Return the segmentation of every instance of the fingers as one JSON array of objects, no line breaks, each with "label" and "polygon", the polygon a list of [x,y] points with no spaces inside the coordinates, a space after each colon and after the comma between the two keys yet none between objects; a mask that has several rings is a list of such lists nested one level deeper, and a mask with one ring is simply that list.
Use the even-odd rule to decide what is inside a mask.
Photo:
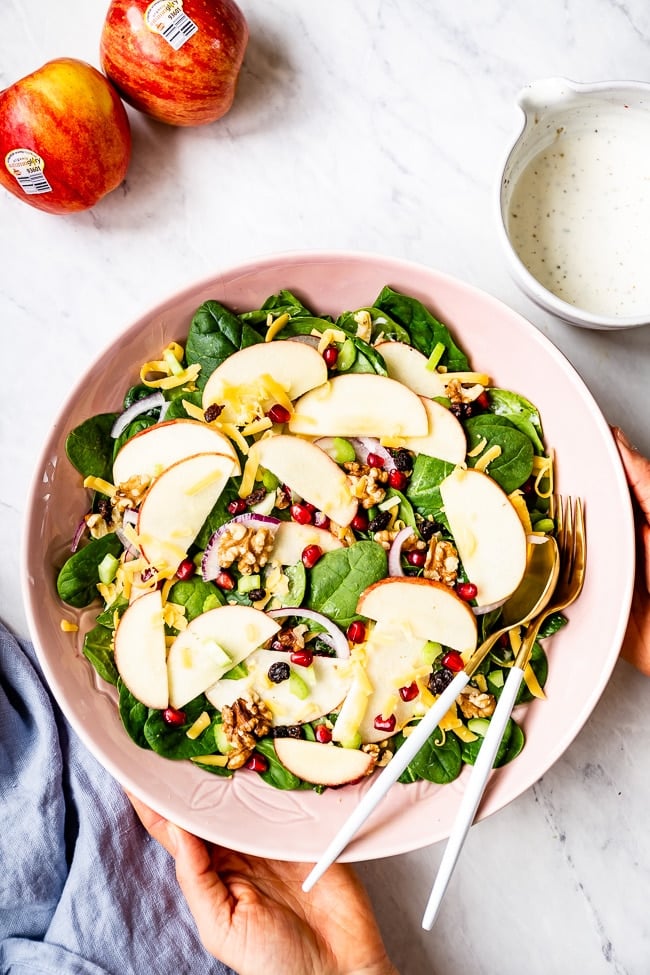
[{"label": "fingers", "polygon": [[650,522],[650,459],[646,458],[631,445],[620,428],[615,427],[614,432],[629,484],[649,524]]},{"label": "fingers", "polygon": [[165,848],[170,855],[175,856],[177,840],[171,823],[125,789],[127,796],[146,831]]}]

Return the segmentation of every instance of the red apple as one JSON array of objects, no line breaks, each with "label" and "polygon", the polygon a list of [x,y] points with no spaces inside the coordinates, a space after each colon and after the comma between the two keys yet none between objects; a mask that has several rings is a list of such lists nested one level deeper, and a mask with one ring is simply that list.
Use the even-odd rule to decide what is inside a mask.
[{"label": "red apple", "polygon": [[126,110],[113,86],[99,71],[84,62],[74,59],[62,58],[47,62],[42,67],[0,92],[0,183],[13,194],[30,205],[47,212],[60,214],[88,209],[120,184],[126,175],[131,153],[131,132]]},{"label": "red apple", "polygon": [[137,109],[159,121],[178,126],[191,126],[211,123],[226,114],[233,102],[237,81],[248,39],[248,27],[243,14],[232,0],[141,0],[112,0],[106,16],[100,42],[100,55],[103,69],[125,100]]}]

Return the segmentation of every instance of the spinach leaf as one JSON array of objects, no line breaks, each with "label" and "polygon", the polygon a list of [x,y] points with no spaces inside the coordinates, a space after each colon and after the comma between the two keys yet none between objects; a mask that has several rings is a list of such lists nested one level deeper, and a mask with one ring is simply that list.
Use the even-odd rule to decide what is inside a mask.
[{"label": "spinach leaf", "polygon": [[119,595],[110,606],[106,607],[96,618],[96,622],[106,629],[114,630],[115,612],[120,619],[130,602],[123,595]]},{"label": "spinach leaf", "polygon": [[562,628],[567,624],[568,620],[562,613],[558,612],[550,615],[544,622],[541,627],[538,635],[538,639],[543,639],[552,635]]},{"label": "spinach leaf", "polygon": [[118,559],[124,548],[115,533],[109,533],[103,537],[92,540],[68,559],[58,573],[56,584],[59,597],[66,603],[76,608],[81,608],[91,603],[98,595],[96,587],[99,582],[98,568],[104,557],[109,553]]},{"label": "spinach leaf", "polygon": [[202,763],[195,758],[191,763],[203,770],[222,777],[231,777],[233,774],[233,770],[225,766]]},{"label": "spinach leaf", "polygon": [[321,318],[310,315],[296,317],[292,317],[277,335],[278,339],[287,339],[295,336],[310,335],[315,331],[322,334],[328,328],[332,328],[332,322],[324,318]]},{"label": "spinach leaf", "polygon": [[150,748],[144,733],[144,729],[149,713],[149,709],[134,697],[120,678],[117,684],[119,695],[119,712],[122,723],[130,738],[140,747],[146,749]]},{"label": "spinach leaf", "polygon": [[386,499],[393,497],[397,497],[401,500],[397,510],[397,518],[404,522],[405,526],[417,528],[417,525],[413,508],[410,502],[403,493],[390,487],[386,492]]},{"label": "spinach leaf", "polygon": [[270,296],[266,299],[261,308],[244,312],[239,316],[242,322],[246,322],[255,325],[261,324],[265,326],[268,314],[273,313],[274,319],[285,313],[293,318],[300,317],[312,317],[312,313],[290,290],[284,289],[276,294]]},{"label": "spinach leaf", "polygon": [[388,314],[403,327],[410,337],[410,344],[428,357],[439,342],[446,348],[440,361],[451,371],[467,371],[469,367],[468,359],[454,341],[447,327],[434,317],[420,301],[412,297],[401,294],[386,286],[376,300],[375,307]]},{"label": "spinach leaf", "polygon": [[180,418],[188,418],[190,415],[185,408],[183,404],[183,400],[188,401],[197,406],[202,408],[202,396],[201,391],[185,392],[180,395],[173,398],[168,407],[165,416],[165,421]]},{"label": "spinach leaf", "polygon": [[83,645],[83,653],[100,676],[109,683],[117,685],[119,675],[115,665],[112,644],[113,631],[102,625],[97,625],[85,634]]},{"label": "spinach leaf", "polygon": [[274,744],[272,738],[264,738],[257,742],[256,746],[256,750],[266,757],[269,764],[268,770],[260,773],[261,778],[270,785],[278,789],[287,790],[294,790],[303,787],[303,781],[285,768],[279,760],[276,753]]},{"label": "spinach leaf", "polygon": [[97,415],[86,420],[71,431],[66,438],[65,446],[66,456],[83,477],[94,476],[111,482],[112,476],[113,452],[113,439],[110,432],[119,413],[108,413]]},{"label": "spinach leaf", "polygon": [[508,420],[490,413],[482,413],[463,422],[469,440],[467,461],[469,466],[473,466],[479,458],[470,456],[472,449],[484,439],[486,440],[485,450],[489,450],[492,446],[497,445],[501,448],[501,454],[489,464],[488,471],[491,477],[509,494],[528,480],[532,473],[534,452],[532,441]]},{"label": "spinach leaf", "polygon": [[361,339],[353,336],[351,339],[357,351],[357,355],[354,362],[348,371],[352,373],[366,373],[373,372],[379,375],[387,376],[388,374],[385,362],[379,351]]},{"label": "spinach leaf", "polygon": [[[509,718],[493,763],[493,768],[501,767],[513,758],[520,752],[524,742],[523,733],[513,719]],[[462,759],[465,764],[474,765],[483,742],[483,737],[479,737],[471,742],[463,742],[461,748]]]},{"label": "spinach leaf", "polygon": [[[163,720],[163,711],[151,710],[144,726],[144,735],[150,747],[158,754],[174,760],[186,759],[198,755],[210,754],[218,751],[215,736],[215,710],[202,694],[182,707],[186,719],[183,725],[177,726],[170,726]],[[213,718],[210,725],[195,739],[188,738],[186,733],[203,711],[207,711]]]},{"label": "spinach leaf", "polygon": [[507,390],[496,388],[492,388],[487,391],[490,403],[491,412],[496,415],[507,418],[514,426],[529,437],[533,444],[535,451],[539,454],[544,454],[543,434],[540,416],[536,407],[527,399],[519,394]]},{"label": "spinach leaf", "polygon": [[[548,675],[548,660],[545,652],[540,644],[536,641],[533,647],[530,660],[530,665],[540,686],[544,688]],[[523,680],[515,701],[515,706],[522,703],[526,703],[533,700],[533,696],[530,692],[525,682]]]},{"label": "spinach leaf", "polygon": [[305,595],[307,584],[307,576],[305,568],[301,561],[296,564],[284,567],[283,571],[287,578],[289,583],[289,587],[287,593],[275,597],[281,606],[294,606],[299,607],[302,603]]},{"label": "spinach leaf", "polygon": [[422,454],[418,454],[413,467],[413,472],[406,493],[407,499],[422,516],[432,515],[436,520],[442,520],[442,510],[443,506],[440,491],[440,484],[454,469],[454,465],[448,462]]},{"label": "spinach leaf", "polygon": [[171,587],[168,597],[168,601],[184,606],[186,610],[186,619],[190,622],[205,611],[206,600],[211,609],[226,604],[223,594],[213,582],[207,582],[197,576],[186,580],[179,580]]},{"label": "spinach leaf", "polygon": [[[461,747],[459,739],[451,732],[442,733],[437,727],[403,772],[398,781],[406,783],[424,779],[438,784],[446,784],[457,778],[462,768]],[[398,749],[404,742],[404,737],[401,733],[396,736],[396,745]]]},{"label": "spinach leaf", "polygon": [[250,325],[241,321],[237,315],[214,300],[208,300],[198,308],[193,317],[188,334],[185,351],[187,364],[200,363],[201,369],[197,382],[198,389],[203,389],[212,372],[229,356],[238,350],[263,341],[263,337]]},{"label": "spinach leaf", "polygon": [[[138,433],[154,425],[158,422],[157,417],[146,414],[137,418],[128,425],[117,438],[113,439],[113,457],[114,459],[123,445],[130,439]],[[111,469],[111,476],[108,480],[112,480],[112,466]]]},{"label": "spinach leaf", "polygon": [[346,548],[338,549],[325,553],[311,570],[309,581],[310,585],[307,603],[308,608],[325,614],[344,628],[357,617],[357,603],[362,592],[373,583],[385,577],[387,572],[387,556],[381,545],[372,541],[359,541]]},{"label": "spinach leaf", "polygon": [[507,750],[499,762],[498,767],[502,767],[510,762],[520,754],[525,744],[525,735],[521,727],[517,723],[513,722],[513,726],[509,741]]},{"label": "spinach leaf", "polygon": [[336,320],[336,327],[354,336],[357,332],[358,324],[355,316],[360,312],[366,312],[370,315],[372,323],[371,342],[375,342],[380,336],[387,340],[397,341],[410,344],[410,334],[383,310],[371,306],[364,308],[345,312]]}]

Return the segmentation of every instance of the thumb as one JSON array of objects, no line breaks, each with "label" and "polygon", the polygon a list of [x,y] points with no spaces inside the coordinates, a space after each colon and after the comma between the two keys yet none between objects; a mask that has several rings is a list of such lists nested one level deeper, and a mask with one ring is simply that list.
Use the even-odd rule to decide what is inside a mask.
[{"label": "thumb", "polygon": [[641,454],[630,444],[622,430],[616,427],[614,432],[621,457],[629,484],[636,499],[646,519],[650,524],[650,461]]}]

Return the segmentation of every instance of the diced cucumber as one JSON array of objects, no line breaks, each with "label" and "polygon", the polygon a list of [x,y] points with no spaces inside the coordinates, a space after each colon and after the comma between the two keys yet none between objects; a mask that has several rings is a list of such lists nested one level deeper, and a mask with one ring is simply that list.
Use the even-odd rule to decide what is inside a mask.
[{"label": "diced cucumber", "polygon": [[442,646],[440,643],[432,641],[427,641],[423,649],[422,654],[425,664],[432,665],[437,658],[442,652]]},{"label": "diced cucumber", "polygon": [[262,476],[262,482],[267,491],[275,491],[280,484],[280,480],[271,471],[264,469]]},{"label": "diced cucumber", "polygon": [[348,337],[343,343],[339,350],[336,365],[337,371],[344,372],[350,369],[356,358],[357,354],[355,346],[352,340]]},{"label": "diced cucumber", "polygon": [[214,737],[217,748],[221,754],[226,755],[232,751],[233,747],[228,740],[222,725],[220,722],[214,729]]},{"label": "diced cucumber", "polygon": [[261,587],[261,579],[259,574],[244,576],[240,577],[237,584],[237,593],[244,594]]},{"label": "diced cucumber", "polygon": [[497,669],[489,672],[486,676],[488,687],[491,692],[502,690],[504,683],[504,675],[503,670]]},{"label": "diced cucumber", "polygon": [[472,718],[467,721],[467,726],[470,731],[480,737],[485,737],[490,723],[487,718]]},{"label": "diced cucumber", "polygon": [[307,683],[292,668],[289,678],[289,692],[302,701],[309,696],[310,689]]},{"label": "diced cucumber", "polygon": [[119,564],[119,560],[111,554],[107,553],[98,566],[98,575],[101,583],[106,584],[110,584],[115,577]]},{"label": "diced cucumber", "polygon": [[350,463],[356,460],[356,453],[353,444],[344,438],[334,437],[331,450],[333,458],[338,464]]}]

